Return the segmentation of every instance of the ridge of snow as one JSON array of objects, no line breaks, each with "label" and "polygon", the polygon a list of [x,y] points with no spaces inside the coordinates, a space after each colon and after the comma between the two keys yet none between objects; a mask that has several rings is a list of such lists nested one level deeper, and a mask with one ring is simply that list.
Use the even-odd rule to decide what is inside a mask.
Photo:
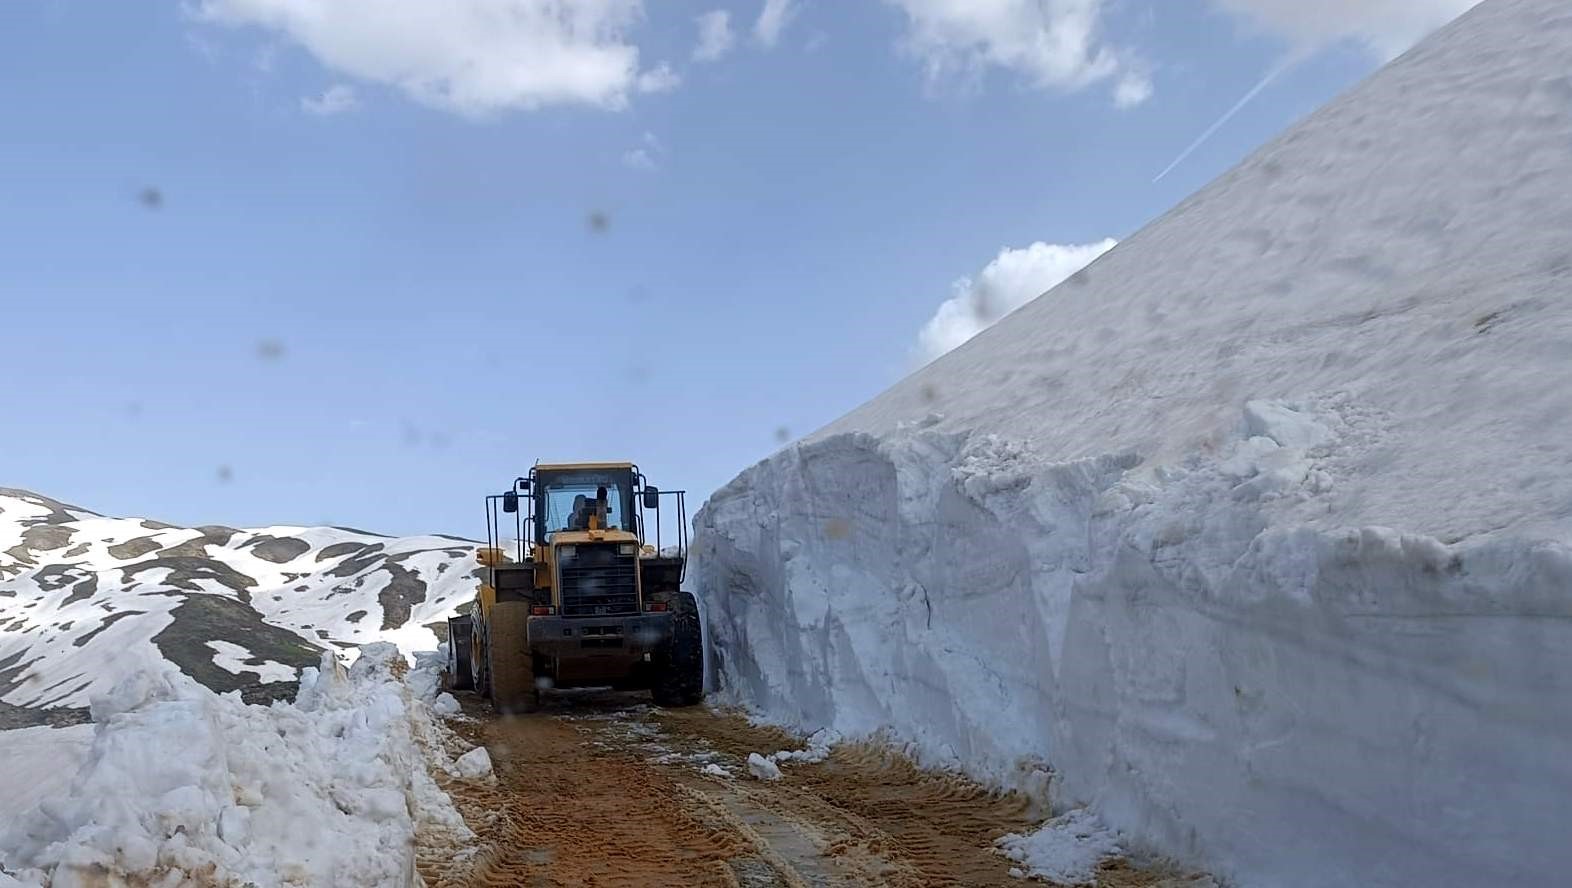
[{"label": "ridge of snow", "polygon": [[172,669],[134,673],[93,701],[94,733],[90,752],[64,796],[48,799],[0,833],[0,870],[41,885],[97,884],[100,880],[157,883],[251,884],[263,888],[292,884],[413,885],[414,834],[419,822],[436,822],[460,836],[467,832],[447,796],[432,783],[427,767],[451,767],[439,751],[420,742],[431,727],[426,708],[392,672],[398,649],[386,643],[367,645],[347,673],[325,652],[320,669],[306,668],[296,702],[265,707],[245,704],[235,694],[217,695]]},{"label": "ridge of snow", "polygon": [[712,496],[695,518],[693,581],[705,605],[719,698],[796,731],[888,738],[918,759],[1064,806],[1084,806],[1138,852],[1151,850],[1240,883],[1288,886],[1558,884],[1572,865],[1561,822],[1572,780],[1572,299],[1572,200],[1557,183],[1572,181],[1572,11],[1557,0],[1487,0],[1052,291],[815,435],[752,467]]}]

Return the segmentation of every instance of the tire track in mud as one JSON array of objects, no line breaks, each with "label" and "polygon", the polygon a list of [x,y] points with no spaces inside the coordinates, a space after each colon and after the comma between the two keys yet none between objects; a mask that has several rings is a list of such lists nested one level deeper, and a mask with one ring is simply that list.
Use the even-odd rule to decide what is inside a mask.
[{"label": "tire track in mud", "polygon": [[470,862],[443,872],[433,865],[421,873],[428,885],[519,886],[643,886],[658,885],[739,886],[728,861],[747,856],[753,849],[724,822],[693,815],[677,787],[643,760],[596,742],[595,734],[572,722],[545,715],[460,723],[458,732],[487,747],[493,757],[496,786],[457,781],[447,788],[472,829],[481,837],[482,849]]},{"label": "tire track in mud", "polygon": [[[758,803],[787,809],[796,818],[823,825],[828,855],[862,859],[864,867],[884,867],[875,884],[911,888],[934,886],[1021,886],[1024,880],[1008,873],[1015,864],[994,851],[994,840],[1008,833],[1030,832],[1040,826],[1044,815],[1031,800],[1017,793],[997,793],[965,778],[921,768],[889,747],[868,743],[837,745],[823,763],[783,763],[786,779],[777,784],[750,784],[769,788],[755,796]],[[736,757],[800,747],[801,741],[778,729],[752,725],[743,718],[710,711],[684,710],[658,713],[657,721],[680,746],[683,738]],[[1213,884],[1207,877],[1163,867],[1140,868],[1121,858],[1105,862],[1095,875],[1097,888],[1199,888]]]},{"label": "tire track in mud", "polygon": [[[443,784],[482,843],[479,853],[464,861],[420,859],[420,871],[428,886],[737,886],[741,888],[829,888],[961,886],[1021,886],[1022,880],[1009,874],[1012,863],[993,851],[993,841],[1005,833],[1029,831],[1041,822],[1031,802],[1020,795],[994,793],[962,778],[918,769],[910,761],[879,746],[839,745],[823,763],[784,762],[785,779],[768,783],[747,777],[746,756],[801,746],[791,735],[711,709],[657,710],[635,695],[594,692],[557,696],[538,714],[497,720],[472,699],[464,702],[477,719],[452,724],[470,742],[488,746],[495,766],[495,786],[457,780]],[[1190,885],[1190,881],[1116,861],[1103,865],[1096,884],[1113,888]],[[722,766],[729,774],[703,773],[706,765]]]},{"label": "tire track in mud", "polygon": [[[1020,886],[1021,880],[1008,874],[1012,864],[992,851],[992,841],[1005,833],[1028,831],[1037,825],[1032,803],[1022,795],[993,793],[970,781],[917,768],[910,761],[886,749],[866,744],[848,744],[837,747],[823,763],[783,763],[786,778],[778,783],[744,785],[757,804],[782,810],[789,817],[814,825],[825,838],[823,853],[859,865],[876,884],[910,888],[933,886]],[[658,721],[671,737],[703,743],[732,757],[800,747],[800,742],[781,731],[753,726],[741,718],[691,710],[659,714]]]}]

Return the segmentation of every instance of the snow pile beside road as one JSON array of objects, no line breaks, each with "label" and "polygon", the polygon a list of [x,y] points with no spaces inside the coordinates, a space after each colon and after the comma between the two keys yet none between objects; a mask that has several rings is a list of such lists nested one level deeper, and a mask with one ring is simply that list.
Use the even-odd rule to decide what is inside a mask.
[{"label": "snow pile beside road", "polygon": [[1076,809],[1054,819],[1032,834],[1009,834],[996,841],[1000,852],[1013,861],[1023,864],[1028,875],[1039,876],[1060,885],[1081,885],[1095,883],[1097,867],[1104,859],[1118,855],[1122,852],[1116,835],[1085,809]]},{"label": "snow pile beside road", "polygon": [[400,656],[392,644],[367,645],[352,668],[343,674],[326,654],[321,669],[306,668],[295,704],[245,705],[235,694],[217,695],[173,670],[134,674],[91,703],[96,732],[87,758],[65,796],[48,799],[0,835],[0,868],[28,880],[64,885],[110,882],[282,885],[287,884],[407,885],[412,880],[417,817],[463,826],[447,797],[432,783],[418,738],[425,711],[391,669]]},{"label": "snow pile beside road", "polygon": [[1290,886],[1560,884],[1572,867],[1563,821],[1572,788],[1572,242],[1572,199],[1549,183],[1572,181],[1572,17],[1561,0],[1489,0],[1056,289],[815,436],[750,469],[712,497],[696,518],[694,582],[706,605],[720,695],[798,731],[886,737],[922,761],[1049,798],[1056,809],[1087,805],[1137,851],[1153,850],[1239,883]]},{"label": "snow pile beside road", "polygon": [[77,724],[66,727],[37,726],[0,731],[0,798],[5,800],[4,809],[0,811],[0,832],[7,817],[29,810],[42,800],[64,791],[90,750],[94,731],[91,725]]}]

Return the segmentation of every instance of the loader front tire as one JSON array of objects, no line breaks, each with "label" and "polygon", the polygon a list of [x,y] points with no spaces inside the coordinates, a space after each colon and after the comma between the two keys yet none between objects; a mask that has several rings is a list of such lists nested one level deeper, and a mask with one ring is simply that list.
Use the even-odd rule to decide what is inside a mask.
[{"label": "loader front tire", "polygon": [[697,704],[703,700],[703,659],[702,630],[696,601],[690,592],[680,592],[672,603],[673,607],[671,638],[663,645],[657,659],[657,669],[652,694],[654,701],[662,707],[685,707]]},{"label": "loader front tire", "polygon": [[489,681],[493,706],[500,713],[516,713],[531,712],[538,708],[539,691],[536,685],[527,632],[528,628],[529,606],[526,602],[499,602],[492,607],[488,624]]},{"label": "loader front tire", "polygon": [[471,664],[467,653],[461,658],[454,648],[455,644],[450,638],[444,679],[445,689],[451,691],[470,690],[474,684],[471,676]]},{"label": "loader front tire", "polygon": [[467,615],[451,618],[448,623],[447,653],[444,678],[445,689],[450,691],[469,690],[474,686],[471,655],[473,640],[472,618]]},{"label": "loader front tire", "polygon": [[490,685],[488,673],[489,661],[489,646],[485,631],[485,624],[477,619],[472,625],[472,642],[470,650],[471,678],[474,690],[477,695],[484,698],[490,698]]}]

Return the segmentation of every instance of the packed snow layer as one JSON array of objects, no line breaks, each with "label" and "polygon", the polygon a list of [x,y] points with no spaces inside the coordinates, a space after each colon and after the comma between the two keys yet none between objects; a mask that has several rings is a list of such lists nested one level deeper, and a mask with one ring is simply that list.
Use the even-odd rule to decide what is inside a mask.
[{"label": "packed snow layer", "polygon": [[1048,794],[1056,805],[1085,803],[1138,843],[1256,885],[1549,883],[1572,867],[1562,825],[1572,782],[1572,553],[1556,541],[1496,540],[1458,547],[1376,526],[1335,531],[1272,523],[1275,515],[1324,500],[1331,446],[1307,452],[1261,437],[1240,437],[1217,456],[1147,473],[1133,454],[1059,463],[1000,438],[917,428],[883,437],[835,436],[795,448],[745,473],[700,512],[696,583],[707,598],[723,694],[798,730],[895,737],[925,764],[958,768],[989,782]]},{"label": "packed snow layer", "polygon": [[798,730],[892,737],[924,761],[1049,796],[1057,808],[1085,804],[1136,848],[1171,854],[1249,886],[1559,884],[1572,865],[1563,825],[1572,793],[1572,267],[1572,80],[1572,10],[1556,0],[1489,0],[1070,280],[824,431],[754,467],[712,497],[696,518],[694,583],[705,601],[721,694]]},{"label": "packed snow layer", "polygon": [[298,667],[315,662],[323,647],[346,648],[382,640],[397,644],[406,654],[435,648],[438,640],[426,625],[442,620],[474,595],[474,544],[441,537],[390,538],[335,528],[279,526],[248,530],[221,527],[181,528],[142,519],[102,517],[22,490],[0,490],[0,702],[24,706],[84,706],[93,695],[108,692],[122,676],[171,662],[206,685],[220,689],[292,680]]},{"label": "packed snow layer", "polygon": [[129,675],[110,693],[93,699],[94,734],[89,752],[66,792],[47,799],[0,832],[0,869],[31,882],[57,885],[130,884],[378,885],[412,885],[415,828],[420,820],[462,823],[449,800],[432,782],[427,766],[448,767],[446,761],[430,762],[419,740],[430,729],[429,716],[412,689],[389,672],[398,652],[391,644],[369,644],[345,675],[325,655],[322,669],[307,668],[295,704],[246,705],[235,695],[217,695],[171,669]]},{"label": "packed snow layer", "polygon": [[89,752],[94,730],[90,725],[74,725],[62,728],[42,726],[0,731],[0,799],[4,799],[6,812],[13,813],[30,809],[43,799],[63,792]]}]

